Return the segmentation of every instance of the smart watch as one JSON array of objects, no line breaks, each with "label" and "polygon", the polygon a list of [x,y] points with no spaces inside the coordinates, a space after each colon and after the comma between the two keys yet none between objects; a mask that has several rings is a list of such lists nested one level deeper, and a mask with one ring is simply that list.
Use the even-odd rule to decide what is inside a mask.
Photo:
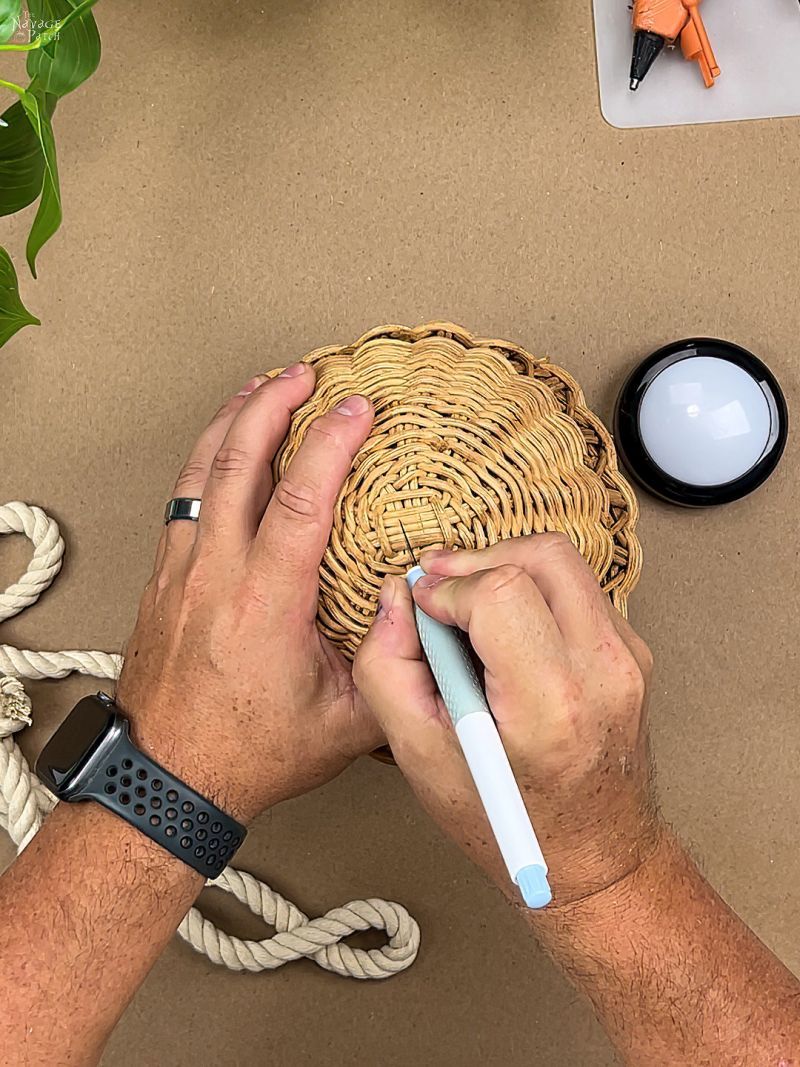
[{"label": "smart watch", "polygon": [[102,692],[81,700],[45,746],[36,761],[35,770],[42,782],[60,799],[68,802],[94,800],[124,819],[161,846],[206,877],[215,878],[229,862],[247,834],[244,827],[138,749],[131,740],[129,722],[111,698]]}]

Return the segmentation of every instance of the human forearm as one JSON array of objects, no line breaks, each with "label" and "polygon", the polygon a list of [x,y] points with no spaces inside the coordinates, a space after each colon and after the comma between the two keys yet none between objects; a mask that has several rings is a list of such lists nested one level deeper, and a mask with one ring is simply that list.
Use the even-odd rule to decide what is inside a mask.
[{"label": "human forearm", "polygon": [[547,910],[528,919],[541,943],[581,991],[591,998],[598,1016],[630,1067],[683,1065],[725,1067],[784,1067],[800,1057],[800,984],[717,895],[674,839],[666,833],[659,849],[636,873],[584,902]]},{"label": "human forearm", "polygon": [[[314,391],[314,369],[301,363],[268,383],[261,374],[223,405],[197,441],[175,485],[174,497],[203,501],[199,521],[172,521],[164,527],[151,580],[145,589],[116,696],[129,721],[134,745],[193,789],[244,824],[278,801],[304,793],[334,777],[355,757],[374,748],[383,736],[354,688],[347,662],[316,629],[319,566],[330,535],[334,503],[374,417],[365,398],[351,397],[317,420],[275,488],[270,473],[294,412]],[[26,851],[0,881],[0,1006],[0,1060],[5,1064],[90,1063],[96,1060],[111,1029],[200,890],[203,878],[124,821],[91,802],[59,806]]]},{"label": "human forearm", "polygon": [[0,1044],[5,1064],[74,1063],[82,1066],[96,1061],[115,1023],[204,884],[198,874],[123,821],[94,803],[59,805],[34,840],[0,882],[0,956],[4,966],[0,982]]},{"label": "human forearm", "polygon": [[519,896],[500,859],[452,730],[442,717],[435,682],[423,659],[414,621],[414,604],[441,623],[464,630],[484,668],[485,691],[548,863],[554,902],[541,912],[525,914],[541,942],[578,987],[592,999],[600,1019],[630,1067],[787,1067],[800,1061],[800,984],[717,896],[673,838],[663,830],[652,785],[647,739],[647,692],[653,664],[648,648],[610,604],[580,556],[565,539],[548,534],[501,542],[482,551],[424,552],[420,563],[427,573],[410,594],[405,584],[388,577],[381,592],[381,609],[354,662],[355,679],[382,725],[400,767],[430,814],[521,908]]}]

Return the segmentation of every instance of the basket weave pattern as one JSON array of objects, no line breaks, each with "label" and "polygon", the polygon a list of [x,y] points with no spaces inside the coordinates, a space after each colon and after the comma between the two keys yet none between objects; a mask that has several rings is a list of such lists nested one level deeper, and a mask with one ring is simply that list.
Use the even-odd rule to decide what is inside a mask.
[{"label": "basket weave pattern", "polygon": [[611,435],[586,405],[581,389],[568,372],[505,341],[479,339],[451,323],[432,323],[417,327],[387,326],[371,330],[353,345],[321,348],[303,358],[315,367],[318,382],[313,396],[294,416],[289,435],[275,462],[275,477],[281,478],[312,421],[354,392],[369,397],[377,411],[373,431],[358,455],[336,504],[331,538],[320,569],[319,628],[351,658],[374,617],[378,592],[385,574],[403,574],[413,563],[403,535],[403,527],[416,553],[426,547],[484,547],[507,537],[549,531],[565,531],[590,565],[622,614],[641,569],[641,550],[634,530],[639,511],[633,491],[619,472]]}]

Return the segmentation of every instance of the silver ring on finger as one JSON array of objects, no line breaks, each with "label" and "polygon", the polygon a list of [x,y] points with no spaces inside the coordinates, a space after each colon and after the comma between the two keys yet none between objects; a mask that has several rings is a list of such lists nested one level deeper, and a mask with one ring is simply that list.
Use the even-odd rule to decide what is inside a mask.
[{"label": "silver ring on finger", "polygon": [[177,497],[169,500],[165,509],[164,520],[165,526],[176,520],[187,520],[197,522],[199,519],[202,502],[200,498],[193,498]]}]

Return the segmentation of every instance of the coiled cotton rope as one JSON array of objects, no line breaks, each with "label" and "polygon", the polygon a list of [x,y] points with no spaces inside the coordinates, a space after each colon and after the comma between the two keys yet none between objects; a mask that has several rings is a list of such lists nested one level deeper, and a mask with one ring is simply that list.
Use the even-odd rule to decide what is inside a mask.
[{"label": "coiled cotton rope", "polygon": [[[229,893],[277,931],[274,936],[259,940],[239,939],[217,927],[193,906],[177,930],[181,937],[210,960],[231,970],[256,972],[272,970],[303,956],[340,975],[363,979],[381,979],[409,968],[417,956],[420,935],[417,923],[401,905],[379,899],[356,900],[312,920],[273,889],[246,872],[230,867],[206,884]],[[30,842],[57,801],[33,774],[13,735],[31,723],[31,703],[20,679],[57,679],[75,672],[102,679],[117,679],[123,664],[122,656],[98,651],[31,651],[0,644],[0,825],[7,830],[19,853]],[[31,606],[51,584],[61,568],[65,547],[56,522],[40,508],[17,501],[0,506],[0,534],[23,534],[34,544],[33,556],[24,575],[0,595],[0,623]],[[350,934],[371,928],[386,931],[389,940],[383,947],[369,950],[352,948],[343,942]]]}]

